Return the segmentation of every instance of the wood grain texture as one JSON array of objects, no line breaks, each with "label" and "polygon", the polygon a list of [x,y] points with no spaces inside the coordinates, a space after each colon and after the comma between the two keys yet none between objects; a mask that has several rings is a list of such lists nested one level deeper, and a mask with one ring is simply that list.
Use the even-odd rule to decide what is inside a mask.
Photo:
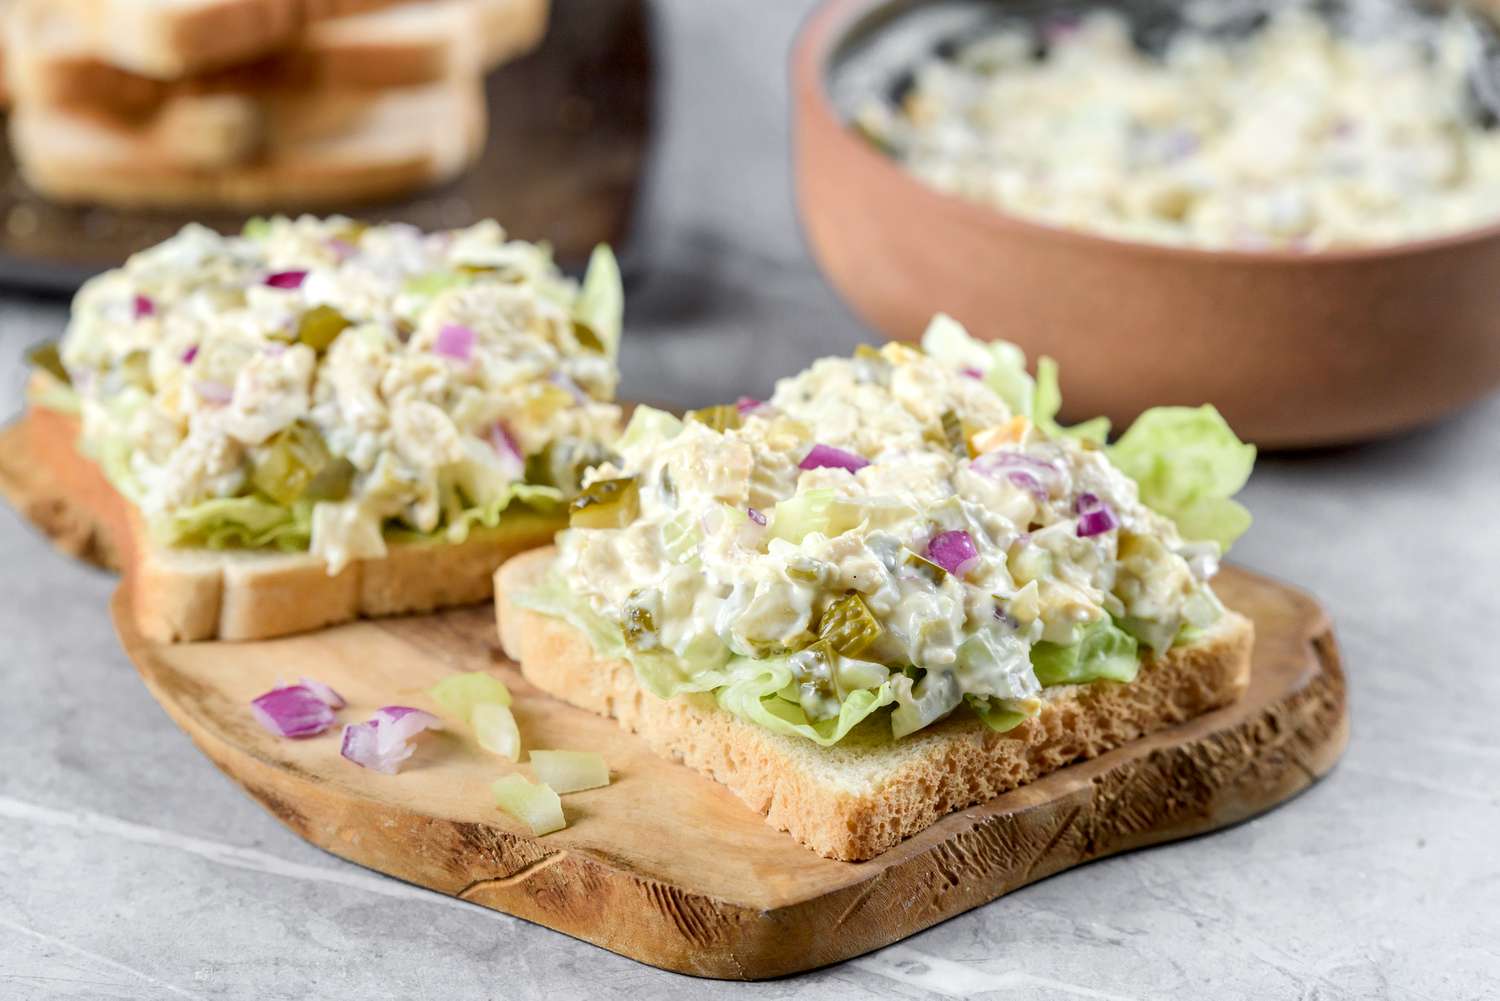
[{"label": "wood grain texture", "polygon": [[[490,609],[479,607],[420,617],[358,622],[317,633],[254,643],[157,645],[135,632],[128,577],[112,603],[116,630],[149,689],[204,753],[290,829],[336,855],[405,880],[550,927],[646,963],[699,976],[754,980],[814,968],[872,950],[1082,862],[1223,827],[1269,809],[1304,789],[1332,767],[1347,741],[1344,678],[1328,620],[1313,598],[1286,586],[1231,567],[1216,582],[1225,603],[1254,619],[1257,635],[1250,688],[1238,703],[950,816],[869,862],[847,863],[820,858],[771,828],[723,787],[659,756],[607,719],[551,700],[529,685],[499,649]],[[537,839],[491,805],[489,782],[516,767],[479,749],[460,730],[428,735],[399,776],[360,770],[339,757],[337,732],[302,742],[275,739],[255,725],[248,702],[280,679],[309,674],[338,688],[351,702],[340,721],[360,721],[381,705],[400,703],[432,708],[422,691],[453,671],[493,670],[516,694],[515,712],[527,747],[597,750],[614,772],[611,786],[564,797],[568,829]],[[73,552],[112,552],[107,522],[68,507],[9,462],[15,439],[0,434],[0,486],[19,508]]]}]

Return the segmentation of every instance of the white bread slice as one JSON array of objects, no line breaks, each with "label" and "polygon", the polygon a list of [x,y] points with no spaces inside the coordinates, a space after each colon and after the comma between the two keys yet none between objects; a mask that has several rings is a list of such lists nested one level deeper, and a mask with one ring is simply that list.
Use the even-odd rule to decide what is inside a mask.
[{"label": "white bread slice", "polygon": [[72,17],[46,0],[21,0],[5,31],[11,89],[19,103],[93,114],[124,124],[140,125],[174,100],[191,95],[215,94],[258,95],[276,91],[306,96],[329,90],[375,90],[417,86],[476,75],[499,61],[534,47],[545,29],[548,0],[412,0],[370,12],[319,21],[309,26],[292,46],[265,59],[165,82],[103,62]]},{"label": "white bread slice", "polygon": [[308,23],[384,7],[397,0],[45,0],[73,19],[92,51],[107,63],[156,79],[173,79],[216,67],[252,60],[289,46]]},{"label": "white bread slice", "polygon": [[921,831],[952,811],[985,801],[1071,763],[1093,757],[1232,702],[1248,687],[1253,628],[1248,618],[1229,612],[1206,639],[1144,664],[1135,682],[1050,687],[1041,714],[1000,735],[963,710],[899,741],[892,740],[886,719],[870,719],[837,745],[825,749],[803,739],[775,734],[720,709],[708,695],[662,700],[642,690],[627,662],[599,658],[585,636],[564,622],[518,606],[512,598],[541,582],[556,555],[550,547],[513,557],[496,574],[497,617],[502,645],[530,682],[565,702],[617,719],[622,727],[643,737],[651,747],[723,783],[769,822],[821,855],[841,860],[865,860]]},{"label": "white bread slice", "polygon": [[227,167],[204,164],[217,156],[233,155],[237,135],[233,126],[195,136],[201,147],[161,148],[156,137],[109,128],[81,116],[23,106],[12,112],[10,125],[13,148],[24,178],[44,196],[61,202],[100,203],[125,208],[162,207],[223,207],[257,211],[281,207],[304,209],[398,196],[453,178],[477,160],[486,138],[485,103],[479,80],[471,80],[385,93],[359,105],[347,129],[298,131],[312,121],[294,104],[285,118],[271,114],[271,133],[253,159]]},{"label": "white bread slice", "polygon": [[494,569],[514,554],[549,543],[566,518],[519,508],[506,513],[496,528],[475,530],[464,543],[392,542],[384,558],[361,560],[330,577],[323,562],[307,554],[168,549],[152,542],[136,509],[115,492],[96,465],[76,451],[77,419],[33,403],[25,420],[30,502],[44,509],[64,504],[68,513],[94,526],[91,551],[107,553],[110,564],[130,574],[134,617],[143,635],[156,642],[262,639],[310,630],[359,618],[423,612],[486,601],[491,597]]}]

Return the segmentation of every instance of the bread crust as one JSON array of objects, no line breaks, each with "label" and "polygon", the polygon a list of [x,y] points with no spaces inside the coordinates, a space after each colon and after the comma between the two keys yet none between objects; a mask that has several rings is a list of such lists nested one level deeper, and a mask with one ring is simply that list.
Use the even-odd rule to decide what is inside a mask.
[{"label": "bread crust", "polygon": [[307,23],[377,9],[400,0],[202,0],[162,4],[154,11],[140,0],[47,0],[67,10],[103,60],[146,76],[167,80],[261,56],[289,44]]},{"label": "bread crust", "polygon": [[474,529],[464,543],[390,542],[386,557],[359,560],[330,577],[322,560],[308,554],[169,549],[153,543],[137,510],[114,490],[97,466],[74,448],[79,426],[74,417],[34,405],[26,417],[28,451],[47,477],[51,503],[66,503],[70,514],[89,521],[104,538],[102,548],[111,563],[131,576],[132,612],[143,635],[152,641],[257,640],[312,630],[358,618],[427,612],[446,607],[484,602],[490,598],[494,569],[516,553],[549,543],[564,518],[523,509],[509,512],[495,529]]},{"label": "bread crust", "polygon": [[956,810],[980,803],[1071,763],[1096,756],[1235,701],[1248,687],[1254,625],[1230,611],[1207,639],[1145,663],[1135,682],[1051,687],[1041,714],[1000,735],[963,710],[900,741],[893,741],[883,719],[867,721],[832,749],[771,732],[718,708],[711,696],[699,695],[662,700],[642,690],[629,663],[597,657],[586,636],[564,622],[518,606],[513,598],[542,580],[556,553],[550,547],[513,557],[495,574],[496,607],[502,646],[529,681],[563,701],[616,719],[624,729],[639,734],[651,747],[723,783],[771,824],[823,856],[850,861],[869,859]]},{"label": "bread crust", "polygon": [[172,159],[148,141],[67,113],[29,107],[18,108],[9,116],[12,142],[25,181],[49,199],[70,203],[99,203],[128,208],[230,207],[256,211],[292,206],[304,209],[398,196],[452,179],[473,164],[483,151],[487,128],[484,96],[478,79],[384,93],[363,103],[350,131],[312,137],[296,135],[242,163],[217,167],[196,165],[192,157]]},{"label": "bread crust", "polygon": [[365,92],[425,85],[475,76],[534,47],[545,33],[548,0],[408,0],[381,10],[311,23],[288,47],[251,61],[169,80],[150,77],[110,63],[76,37],[55,37],[68,11],[28,0],[11,13],[6,24],[6,45],[16,98],[23,104],[88,115],[115,127],[146,128],[175,101],[222,94],[248,100],[281,94],[301,99],[322,92]]}]

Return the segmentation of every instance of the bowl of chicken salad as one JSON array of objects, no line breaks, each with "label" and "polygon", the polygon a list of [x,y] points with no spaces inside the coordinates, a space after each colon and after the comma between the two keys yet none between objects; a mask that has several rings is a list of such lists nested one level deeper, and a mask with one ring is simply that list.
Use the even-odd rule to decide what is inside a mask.
[{"label": "bowl of chicken salad", "polygon": [[1108,6],[1043,0],[829,0],[807,20],[793,55],[796,182],[804,229],[819,265],[856,312],[891,339],[914,340],[933,311],[947,310],[983,339],[1009,340],[1058,360],[1070,373],[1069,408],[1126,423],[1157,402],[1191,405],[1212,399],[1242,435],[1266,447],[1302,447],[1369,439],[1424,424],[1476,400],[1500,383],[1500,325],[1487,303],[1500,258],[1500,33],[1477,8],[1402,0],[1169,4],[1146,0]]}]

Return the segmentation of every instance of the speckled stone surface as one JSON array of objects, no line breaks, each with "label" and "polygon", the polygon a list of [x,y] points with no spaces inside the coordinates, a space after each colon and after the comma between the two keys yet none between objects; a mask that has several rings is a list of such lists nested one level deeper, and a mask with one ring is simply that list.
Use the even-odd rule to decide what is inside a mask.
[{"label": "speckled stone surface", "polygon": [[[1334,616],[1350,679],[1353,737],[1346,759],[1327,780],[1278,811],[1228,831],[1091,865],[1025,889],[871,956],[801,977],[755,985],[710,983],[656,971],[541,928],[419,890],[340,861],[301,842],[217,772],[153,703],[115,643],[104,613],[112,579],[58,557],[7,509],[0,518],[0,995],[2,999],[464,999],[975,998],[1034,999],[1476,999],[1500,997],[1500,850],[1500,399],[1492,399],[1437,428],[1369,447],[1263,460],[1246,495],[1258,521],[1235,558],[1318,593]],[[671,61],[658,172],[645,224],[645,280],[632,292],[624,393],[686,406],[767,390],[775,377],[858,341],[863,333],[812,270],[796,228],[788,181],[783,56],[802,4],[661,3],[660,25]],[[64,314],[57,305],[0,297],[0,413],[19,410],[23,346],[56,333]]]}]

